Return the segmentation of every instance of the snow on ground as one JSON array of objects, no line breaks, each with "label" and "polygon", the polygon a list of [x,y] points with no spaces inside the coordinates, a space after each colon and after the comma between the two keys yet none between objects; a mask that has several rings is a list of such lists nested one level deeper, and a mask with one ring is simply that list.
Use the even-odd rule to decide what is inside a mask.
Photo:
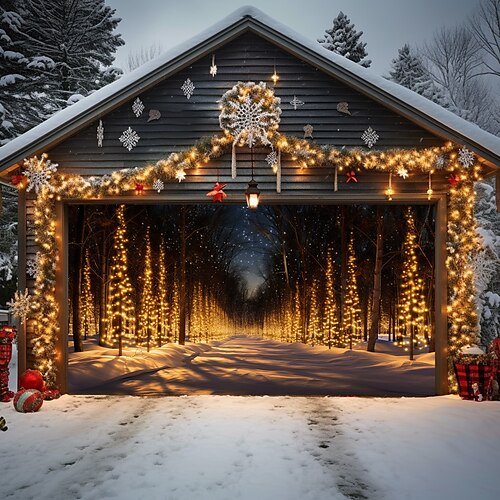
[{"label": "snow on ground", "polygon": [[100,500],[104,498],[163,500],[205,499],[224,500],[290,500],[362,498],[391,500],[498,499],[498,465],[500,461],[500,446],[497,440],[500,403],[463,401],[454,396],[423,398],[383,398],[192,396],[186,397],[67,396],[48,402],[35,414],[17,414],[11,404],[0,404],[0,414],[6,417],[10,430],[0,434],[0,462],[2,466],[0,498],[21,500],[68,499]]},{"label": "snow on ground", "polygon": [[184,346],[169,344],[148,353],[144,351],[128,351],[126,356],[118,357],[116,349],[103,348],[88,342],[83,353],[71,353],[69,363],[70,392],[75,393],[151,395],[184,395],[207,394],[258,395],[434,395],[434,354],[417,354],[414,361],[410,361],[402,349],[387,342],[378,341],[376,353],[367,353],[365,345],[359,345],[360,350],[330,349],[323,346],[313,347],[299,343],[285,343],[253,337],[236,336],[223,341],[212,342],[208,344],[188,344]]},{"label": "snow on ground", "polygon": [[[255,396],[207,396],[157,397],[66,395],[58,400],[46,402],[36,414],[18,414],[10,403],[0,403],[0,414],[6,418],[10,430],[0,433],[0,463],[2,467],[0,498],[19,500],[67,500],[71,499],[98,500],[105,498],[163,500],[238,500],[379,499],[390,500],[497,499],[498,495],[497,477],[500,452],[497,436],[500,417],[500,403],[462,401],[456,396],[421,398],[391,398]],[[287,349],[275,351],[276,343],[245,338],[232,339],[208,345],[168,346],[150,353],[136,353],[136,359],[116,359],[115,353],[94,346],[92,358],[87,354],[71,355],[74,374],[85,367],[95,373],[107,373],[118,387],[122,382],[120,372],[129,378],[137,367],[142,371],[135,380],[168,363],[180,367],[207,355],[211,365],[218,357],[220,368],[237,351],[251,353],[257,348],[262,356],[264,344],[269,358],[274,363],[278,354],[292,353],[297,362],[302,364],[311,357],[323,369],[330,363],[347,377],[349,364],[355,363],[354,374],[360,366],[380,366],[394,377],[405,376],[405,366],[414,378],[421,376],[411,371],[412,366],[432,362],[432,355],[422,353],[412,365],[389,343],[382,343],[377,347],[384,352],[373,354],[286,344]],[[239,360],[240,370],[256,358]],[[16,370],[14,357],[10,372]]]}]

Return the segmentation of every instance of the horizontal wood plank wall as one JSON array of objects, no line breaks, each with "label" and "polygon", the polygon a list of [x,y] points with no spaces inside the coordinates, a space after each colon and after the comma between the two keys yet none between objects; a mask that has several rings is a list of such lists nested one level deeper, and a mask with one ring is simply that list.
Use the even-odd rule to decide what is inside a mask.
[{"label": "horizontal wood plank wall", "polygon": [[[365,129],[371,126],[380,136],[376,148],[407,147],[424,147],[442,144],[440,139],[384,107],[252,33],[247,33],[216,51],[217,76],[213,78],[208,74],[212,56],[204,57],[147,92],[138,95],[145,105],[145,111],[137,119],[131,109],[133,100],[103,117],[104,133],[103,148],[97,148],[96,133],[97,121],[49,152],[50,159],[59,163],[59,171],[84,175],[103,175],[122,168],[139,167],[166,157],[172,152],[187,148],[203,136],[220,133],[218,99],[238,81],[265,81],[272,87],[271,76],[275,65],[280,78],[274,92],[282,101],[280,132],[302,137],[304,125],[311,124],[314,128],[315,143],[351,147],[365,145],[360,137]],[[190,170],[184,183],[172,182],[158,196],[159,200],[167,199],[170,193],[185,193],[189,199],[198,196],[200,201],[206,201],[205,193],[209,190],[219,175],[221,181],[228,183],[227,192],[242,194],[250,177],[250,158],[248,149],[240,149],[238,153],[238,178],[230,179],[230,154],[226,155],[198,170]],[[288,195],[333,193],[333,171],[323,168],[299,169],[289,158],[283,156],[282,193]],[[387,187],[388,174],[361,171],[358,175],[359,183],[346,183],[345,174],[339,174],[339,191],[381,193]],[[261,148],[255,155],[256,179],[262,192],[275,192],[276,178],[265,161],[268,150]],[[424,175],[415,175],[406,180],[393,178],[395,192],[423,194],[427,191],[428,178]],[[130,152],[121,145],[118,138],[129,126],[140,135],[139,145]],[[188,100],[182,93],[181,86],[188,77],[196,87],[193,96]],[[433,187],[435,191],[446,190],[447,184],[443,176],[434,175]],[[348,102],[351,115],[344,115],[335,109],[340,101]],[[149,109],[158,109],[161,113],[161,119],[148,122]],[[290,102],[295,96],[305,104],[294,110]]]}]

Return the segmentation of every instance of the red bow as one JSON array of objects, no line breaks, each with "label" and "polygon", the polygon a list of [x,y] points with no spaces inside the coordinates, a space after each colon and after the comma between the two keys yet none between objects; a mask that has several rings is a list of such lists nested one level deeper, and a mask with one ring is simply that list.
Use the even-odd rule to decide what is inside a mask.
[{"label": "red bow", "polygon": [[135,190],[135,194],[138,195],[143,195],[144,193],[144,184],[138,183],[136,183]]},{"label": "red bow", "polygon": [[21,183],[24,180],[25,176],[23,175],[20,174],[16,175],[12,175],[11,178],[11,184],[15,186],[16,186]]},{"label": "red bow", "polygon": [[212,190],[206,194],[206,196],[210,196],[212,197],[214,202],[222,202],[227,196],[227,195],[223,190],[226,186],[226,184],[221,184],[223,183],[216,182]]},{"label": "red bow", "polygon": [[457,185],[460,180],[461,180],[459,175],[457,174],[451,174],[449,178],[448,179],[449,184],[454,187]]},{"label": "red bow", "polygon": [[358,181],[356,177],[356,171],[354,170],[350,170],[347,174],[346,173],[347,177],[346,183],[350,183],[348,182],[353,181],[357,183]]}]

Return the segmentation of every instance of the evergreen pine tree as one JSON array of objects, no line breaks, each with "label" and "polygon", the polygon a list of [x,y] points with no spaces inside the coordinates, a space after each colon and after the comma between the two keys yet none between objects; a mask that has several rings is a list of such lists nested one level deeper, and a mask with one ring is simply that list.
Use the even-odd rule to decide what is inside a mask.
[{"label": "evergreen pine tree", "polygon": [[140,298],[139,325],[139,330],[138,335],[142,345],[146,345],[148,353],[152,345],[155,345],[157,341],[157,313],[153,287],[152,253],[151,244],[150,231],[148,226],[146,234],[146,247],[144,259],[144,265],[141,279],[142,283]]},{"label": "evergreen pine tree", "polygon": [[362,340],[360,308],[360,302],[358,290],[356,273],[357,269],[356,259],[354,251],[354,241],[351,233],[348,249],[347,274],[347,280],[343,306],[342,325],[342,329],[344,333],[346,347],[352,348],[356,343]]},{"label": "evergreen pine tree", "polygon": [[367,55],[366,47],[366,43],[359,41],[364,32],[355,30],[354,25],[350,20],[343,12],[339,12],[339,14],[333,21],[333,27],[325,31],[324,37],[317,40],[324,47],[329,50],[339,54],[367,68],[371,65],[371,60],[365,59]]},{"label": "evergreen pine tree", "polygon": [[164,240],[160,244],[157,290],[157,298],[158,302],[157,306],[158,310],[158,348],[164,343],[172,340],[172,336],[169,330],[169,305],[168,294],[167,273],[166,252]]},{"label": "evergreen pine tree", "polygon": [[105,5],[105,0],[4,0],[0,9],[0,60],[3,75],[0,79],[0,145],[39,123],[75,100],[72,96],[84,96],[116,79],[122,71],[111,66],[116,49],[124,43],[120,34],[113,33],[121,19],[114,17],[115,10]]},{"label": "evergreen pine tree", "polygon": [[123,347],[132,346],[135,342],[135,312],[132,297],[133,290],[129,275],[127,249],[128,240],[126,234],[125,205],[120,205],[117,210],[118,226],[115,233],[113,241],[113,255],[109,272],[109,288],[107,296],[106,313],[107,328],[106,329],[106,335],[102,342],[105,345],[119,348],[119,355],[122,355],[122,351]]},{"label": "evergreen pine tree", "polygon": [[488,347],[492,340],[500,335],[500,215],[496,208],[495,189],[494,181],[489,180],[481,182],[475,184],[476,196],[475,214],[478,225],[477,231],[482,237],[483,250],[476,257],[479,261],[476,266],[475,272],[480,274],[476,278],[476,301],[480,317],[481,341],[484,347]]},{"label": "evergreen pine tree", "polygon": [[406,336],[410,339],[403,344],[408,348],[410,358],[412,361],[415,347],[426,345],[426,315],[427,311],[424,290],[424,284],[420,268],[416,251],[417,245],[417,234],[415,224],[414,216],[411,208],[408,208],[405,215],[407,230],[405,239],[403,243],[402,254],[403,268],[402,268],[399,303],[398,307],[399,313],[399,317],[400,337]]},{"label": "evergreen pine tree", "polygon": [[338,347],[343,347],[342,337],[338,329],[337,308],[336,293],[334,285],[334,271],[333,252],[331,248],[327,252],[327,258],[325,274],[324,306],[323,323],[323,343],[327,345],[329,349],[333,346]]},{"label": "evergreen pine tree", "polygon": [[83,273],[82,274],[82,281],[80,297],[81,331],[84,335],[84,338],[93,333],[96,324],[95,317],[95,308],[94,295],[92,290],[90,262],[89,250],[87,249],[85,253]]},{"label": "evergreen pine tree", "polygon": [[420,57],[414,53],[409,45],[405,44],[398,52],[398,57],[392,60],[392,68],[389,79],[425,97],[430,100],[444,106],[445,102],[444,94],[434,82],[426,70]]}]

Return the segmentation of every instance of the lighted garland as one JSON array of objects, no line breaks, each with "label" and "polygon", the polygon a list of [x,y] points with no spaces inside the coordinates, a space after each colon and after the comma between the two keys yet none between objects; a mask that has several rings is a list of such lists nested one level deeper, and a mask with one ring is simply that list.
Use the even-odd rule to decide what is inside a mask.
[{"label": "lighted garland", "polygon": [[[306,140],[275,133],[270,140],[272,146],[289,155],[296,164],[303,168],[318,166],[334,169],[369,169],[394,173],[403,165],[408,171],[429,173],[441,168],[451,173],[461,182],[450,189],[447,266],[449,273],[449,337],[450,353],[454,354],[463,346],[477,341],[478,331],[478,320],[475,306],[473,275],[468,255],[478,248],[473,212],[474,200],[473,182],[479,179],[480,167],[476,164],[472,167],[461,164],[458,146],[449,143],[444,146],[423,149],[372,151],[357,149],[346,150],[327,145],[317,145]],[[49,384],[54,385],[56,377],[56,359],[55,340],[59,332],[57,320],[59,311],[55,296],[55,262],[57,258],[55,202],[62,199],[99,199],[109,196],[115,196],[134,191],[138,185],[152,186],[156,180],[166,181],[183,180],[187,170],[202,167],[211,160],[220,157],[229,150],[234,141],[234,137],[226,130],[223,135],[204,138],[186,150],[171,154],[166,158],[140,168],[122,169],[105,176],[85,178],[79,175],[61,174],[51,165],[46,155],[25,160],[26,173],[30,185],[29,165],[37,165],[38,170],[50,166],[50,173],[45,184],[40,186],[34,202],[35,212],[35,238],[39,248],[39,271],[36,277],[30,318],[33,322],[34,334],[32,345],[36,368],[43,372]],[[27,184],[16,176],[19,189],[25,188]]]}]

